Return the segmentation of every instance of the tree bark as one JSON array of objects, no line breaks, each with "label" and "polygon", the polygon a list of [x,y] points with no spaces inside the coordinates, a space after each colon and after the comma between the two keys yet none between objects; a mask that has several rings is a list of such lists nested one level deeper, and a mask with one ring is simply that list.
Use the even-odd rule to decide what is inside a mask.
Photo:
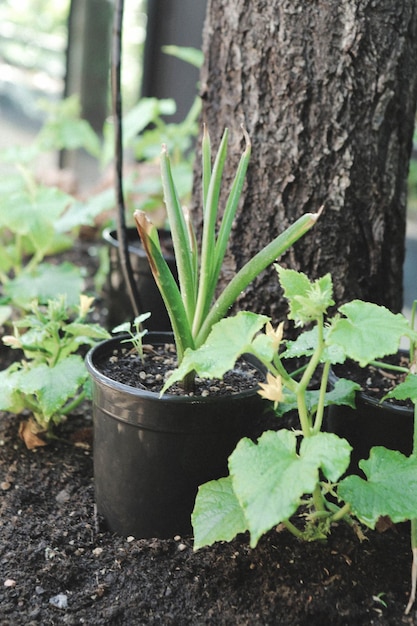
[{"label": "tree bark", "polygon": [[[241,209],[237,217],[225,266],[224,280],[241,267],[245,261],[304,212],[316,212],[322,204],[325,210],[317,225],[280,262],[305,272],[313,279],[330,271],[334,280],[336,304],[340,304],[353,298],[367,299],[399,312],[402,307],[402,271],[405,244],[406,186],[417,94],[417,0],[280,0],[209,0],[204,33],[205,62],[201,78],[203,116],[216,147],[225,126],[231,130],[231,138],[225,180],[230,180],[241,152],[242,136],[240,125],[244,124],[252,139],[252,155]],[[286,308],[281,296],[275,271],[271,268],[262,274],[241,297],[237,308],[248,308],[271,315],[274,320],[282,319]]]}]

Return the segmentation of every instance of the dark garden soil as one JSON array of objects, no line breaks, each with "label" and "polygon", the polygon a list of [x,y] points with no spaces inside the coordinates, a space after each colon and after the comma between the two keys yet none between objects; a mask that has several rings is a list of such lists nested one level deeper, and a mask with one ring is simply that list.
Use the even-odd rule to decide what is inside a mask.
[{"label": "dark garden soil", "polygon": [[[408,373],[398,372],[375,365],[369,365],[363,369],[358,364],[352,361],[346,361],[343,365],[335,366],[334,371],[338,377],[344,377],[358,383],[366,395],[380,402],[392,389],[405,380]],[[389,356],[384,358],[381,363],[387,363],[391,365],[404,367],[408,369],[410,365],[408,353],[401,350],[398,354]],[[386,399],[385,402],[402,406],[412,407],[411,400],[406,400]]]},{"label": "dark garden soil", "polygon": [[91,407],[87,403],[80,414],[71,417],[59,430],[59,440],[35,451],[28,451],[18,436],[19,417],[0,413],[0,626],[74,624],[103,625],[225,625],[340,626],[417,624],[416,608],[408,617],[404,615],[409,589],[411,558],[407,525],[387,526],[383,532],[365,532],[366,540],[361,543],[352,529],[339,524],[325,543],[301,543],[285,531],[271,530],[252,551],[244,534],[229,544],[218,544],[194,553],[192,537],[174,537],[168,540],[146,540],[117,536],[105,530],[94,509],[93,453]]},{"label": "dark garden soil", "polygon": [[[166,379],[177,365],[175,344],[168,343],[157,346],[144,343],[142,347],[144,362],[135,348],[127,347],[123,344],[113,351],[112,356],[99,359],[96,365],[98,370],[111,379],[132,387],[156,393],[160,392]],[[258,383],[265,380],[265,375],[240,358],[233,370],[225,373],[222,379],[205,379],[196,377],[193,382],[192,388],[186,392],[180,384],[172,385],[169,389],[169,395],[179,395],[208,396],[209,394],[224,395],[241,392],[256,388]],[[131,345],[130,340],[127,345]]]}]

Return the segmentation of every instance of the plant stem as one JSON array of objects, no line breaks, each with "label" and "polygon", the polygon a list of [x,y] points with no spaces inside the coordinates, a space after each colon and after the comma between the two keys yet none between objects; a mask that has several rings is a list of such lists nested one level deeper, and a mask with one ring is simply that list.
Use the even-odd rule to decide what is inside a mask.
[{"label": "plant stem", "polygon": [[81,393],[68,404],[66,406],[61,412],[64,416],[69,414],[81,404],[83,400],[87,397],[87,393],[84,389]]},{"label": "plant stem", "polygon": [[328,377],[330,369],[330,361],[326,361],[324,365],[323,370],[321,381],[319,399],[313,428],[313,432],[317,433],[321,431],[324,413],[324,409],[325,397],[326,394]]},{"label": "plant stem", "polygon": [[[409,600],[407,606],[405,610],[405,614],[408,615],[415,601],[416,594],[417,580],[417,547],[413,547],[412,550],[413,558],[411,572],[411,588]],[[415,520],[411,520],[411,530],[412,542],[413,544],[413,538],[416,544],[417,526],[417,520],[413,519]]]},{"label": "plant stem", "polygon": [[314,507],[316,511],[326,511],[325,500],[322,493],[320,483],[318,482],[315,487],[312,494],[313,499]]},{"label": "plant stem", "polygon": [[350,505],[351,504],[347,503],[341,507],[333,513],[332,517],[332,521],[337,521],[342,519],[347,516],[350,512]]},{"label": "plant stem", "polygon": [[[410,343],[409,356],[409,360],[410,366],[413,365],[415,366],[416,356],[416,343],[413,339]],[[412,305],[411,314],[411,319],[410,324],[412,329],[414,330],[415,326],[416,311],[417,305],[417,300],[414,300]]]},{"label": "plant stem", "polygon": [[406,367],[393,365],[385,362],[375,361],[370,361],[368,365],[376,367],[380,369],[382,369],[404,373],[408,373],[409,369]]},{"label": "plant stem", "polygon": [[319,363],[324,348],[323,327],[323,316],[320,316],[317,320],[318,337],[317,346],[304,372],[301,380],[298,384],[297,395],[297,402],[299,413],[300,421],[304,436],[308,437],[312,435],[311,422],[308,412],[305,400],[306,398],[306,391],[309,385]]},{"label": "plant stem", "polygon": [[303,539],[304,537],[303,532],[301,531],[288,520],[284,520],[283,523],[287,530],[292,534],[299,539]]},{"label": "plant stem", "polygon": [[[411,570],[411,588],[409,601],[405,610],[405,614],[409,614],[410,611],[414,603],[416,595],[417,579],[417,519],[411,519],[411,546],[413,558]],[[417,403],[414,403],[414,418],[413,441],[413,450],[412,455],[417,457]]]}]

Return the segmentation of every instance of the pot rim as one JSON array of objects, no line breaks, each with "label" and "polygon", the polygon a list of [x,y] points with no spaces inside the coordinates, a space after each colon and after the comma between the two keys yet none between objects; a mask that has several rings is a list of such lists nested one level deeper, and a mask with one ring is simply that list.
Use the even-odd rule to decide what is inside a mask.
[{"label": "pot rim", "polygon": [[[128,238],[128,248],[129,252],[142,256],[147,258],[138,233],[135,227],[126,227],[126,231]],[[117,231],[115,228],[107,227],[102,230],[102,237],[108,244],[117,249],[119,248],[119,242],[117,236]],[[162,239],[170,237],[170,231],[166,229],[158,229],[158,234]],[[164,258],[169,261],[174,261],[175,259],[174,255],[164,253]],[[137,235],[137,241],[132,241],[129,237],[130,232]]]},{"label": "pot rim", "polygon": [[[385,400],[381,401],[370,395],[364,390],[359,390],[357,393],[362,399],[365,402],[369,404],[375,408],[380,409],[388,410],[403,417],[411,415],[414,415],[414,411],[412,407],[409,407],[402,405],[395,404],[395,399],[394,402],[389,402]],[[329,373],[329,382],[333,383],[340,379],[333,370],[333,366],[331,366]],[[407,351],[403,349],[399,349],[397,353],[407,354]]]},{"label": "pot rim", "polygon": [[[107,376],[98,370],[95,363],[100,355],[112,350],[111,346],[119,345],[122,340],[128,338],[129,334],[122,334],[104,340],[91,347],[85,358],[86,367],[91,377],[99,381],[101,385],[131,396],[140,397],[154,401],[170,403],[205,404],[214,403],[229,402],[231,398],[238,400],[242,400],[254,396],[259,390],[258,386],[242,391],[229,394],[218,395],[200,396],[177,395],[166,393],[162,394],[130,386],[124,383],[119,382]],[[147,335],[151,343],[157,345],[163,343],[173,342],[173,334],[169,332],[150,331]],[[252,366],[262,371],[259,363],[257,363],[255,358],[250,355],[243,355]]]}]

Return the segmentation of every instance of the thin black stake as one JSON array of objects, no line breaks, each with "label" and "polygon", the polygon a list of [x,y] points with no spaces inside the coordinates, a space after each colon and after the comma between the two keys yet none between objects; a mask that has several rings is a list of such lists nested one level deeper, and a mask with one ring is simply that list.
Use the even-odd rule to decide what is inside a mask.
[{"label": "thin black stake", "polygon": [[123,275],[135,317],[142,312],[138,290],[134,277],[128,249],[128,241],[126,225],[126,215],[123,188],[123,155],[121,77],[122,35],[124,0],[116,0],[113,27],[112,70],[111,74],[112,92],[112,104],[115,134],[115,189],[117,201],[117,224],[118,252]]}]

